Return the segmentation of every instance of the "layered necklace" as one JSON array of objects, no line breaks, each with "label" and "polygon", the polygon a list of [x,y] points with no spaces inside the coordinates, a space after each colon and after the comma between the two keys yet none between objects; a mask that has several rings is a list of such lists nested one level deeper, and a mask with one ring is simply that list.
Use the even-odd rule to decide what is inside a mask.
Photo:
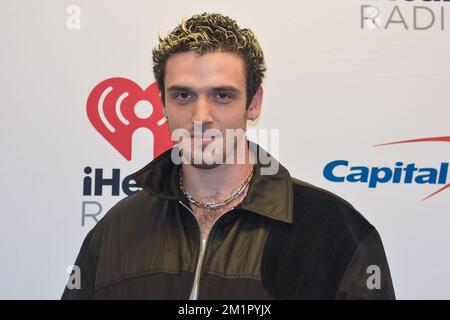
[{"label": "layered necklace", "polygon": [[179,175],[179,182],[180,188],[191,204],[192,204],[198,207],[213,210],[217,210],[223,208],[234,200],[240,197],[245,190],[249,184],[253,175],[255,168],[255,164],[256,162],[252,153],[250,151],[251,159],[251,164],[252,162],[251,170],[249,174],[246,178],[244,182],[228,197],[224,201],[219,201],[205,202],[197,200],[185,189],[183,183],[182,166],[180,166]]}]

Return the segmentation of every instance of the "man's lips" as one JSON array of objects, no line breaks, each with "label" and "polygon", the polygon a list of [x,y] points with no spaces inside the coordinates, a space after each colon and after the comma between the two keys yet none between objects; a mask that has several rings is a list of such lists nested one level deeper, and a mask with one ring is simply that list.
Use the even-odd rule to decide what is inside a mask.
[{"label": "man's lips", "polygon": [[206,136],[191,135],[191,139],[198,141],[202,143],[207,143],[211,142],[215,140],[215,136]]}]

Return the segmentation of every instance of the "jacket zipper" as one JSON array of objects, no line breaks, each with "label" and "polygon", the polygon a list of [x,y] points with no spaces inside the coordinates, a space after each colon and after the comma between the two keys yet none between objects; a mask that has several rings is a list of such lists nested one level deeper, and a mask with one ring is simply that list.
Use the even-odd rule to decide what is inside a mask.
[{"label": "jacket zipper", "polygon": [[197,261],[196,267],[195,276],[193,284],[189,298],[189,300],[197,300],[199,292],[199,284],[204,256],[206,251],[207,245],[209,239],[209,235],[211,234],[214,227],[219,220],[227,213],[233,210],[236,207],[233,207],[221,214],[221,215],[212,225],[209,231],[206,236],[206,239],[202,239],[201,232],[200,223],[195,215],[190,208],[187,207],[183,202],[179,200],[179,201],[193,216],[197,222],[199,232],[200,244],[200,249]]}]

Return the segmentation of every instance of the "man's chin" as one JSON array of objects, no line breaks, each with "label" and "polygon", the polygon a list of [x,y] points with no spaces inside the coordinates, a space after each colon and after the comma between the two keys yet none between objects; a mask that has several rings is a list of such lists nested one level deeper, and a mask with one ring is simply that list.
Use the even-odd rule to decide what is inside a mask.
[{"label": "man's chin", "polygon": [[221,152],[218,153],[214,151],[210,152],[206,152],[204,148],[201,148],[192,150],[188,153],[182,153],[183,163],[193,166],[200,169],[211,169],[217,167],[225,162],[225,155]]},{"label": "man's chin", "polygon": [[227,154],[225,151],[221,151],[217,152],[216,151],[210,152],[205,152],[204,148],[200,149],[192,150],[187,154],[182,153],[183,163],[194,167],[200,169],[213,169],[223,164],[241,164],[241,162],[236,162],[236,159],[234,159],[234,153]]},{"label": "man's chin", "polygon": [[219,155],[215,156],[205,156],[195,159],[195,158],[191,156],[191,157],[184,158],[184,163],[192,166],[198,169],[213,169],[225,163],[225,159],[224,155],[218,156]]}]

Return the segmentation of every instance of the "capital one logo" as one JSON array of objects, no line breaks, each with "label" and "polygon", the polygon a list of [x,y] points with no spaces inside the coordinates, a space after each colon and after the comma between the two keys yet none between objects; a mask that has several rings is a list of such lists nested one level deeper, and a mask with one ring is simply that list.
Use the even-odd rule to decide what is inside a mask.
[{"label": "capital one logo", "polygon": [[88,97],[86,106],[87,110],[87,115],[92,125],[126,160],[130,161],[132,156],[132,138],[135,131],[140,128],[147,128],[152,132],[154,143],[153,157],[155,158],[165,151],[172,147],[169,128],[166,120],[163,116],[162,107],[162,103],[156,81],[144,90],[134,82],[128,79],[116,77],[105,80],[98,84],[91,92]]},{"label": "capital one logo", "polygon": [[[402,161],[395,162],[394,166],[377,166],[369,167],[363,164],[355,165],[344,159],[341,159],[332,161],[325,165],[323,172],[324,177],[330,181],[340,183],[365,183],[370,188],[376,188],[381,185],[389,183],[400,184],[439,185],[439,188],[421,200],[426,200],[450,188],[449,178],[450,166],[448,159],[443,159],[438,166],[430,167],[423,167],[419,166],[415,163],[406,163]],[[443,136],[439,137],[435,137],[414,139],[390,142],[374,145],[377,147],[410,143],[441,142],[450,142],[450,136]]]}]

